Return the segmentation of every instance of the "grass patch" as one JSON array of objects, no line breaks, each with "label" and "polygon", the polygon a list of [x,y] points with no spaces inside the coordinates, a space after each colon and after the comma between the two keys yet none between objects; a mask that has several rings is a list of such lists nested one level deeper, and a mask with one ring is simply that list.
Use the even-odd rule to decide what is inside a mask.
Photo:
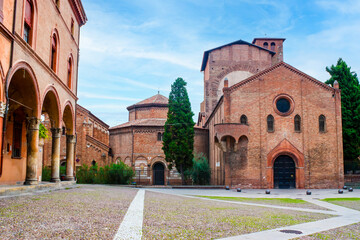
[{"label": "grass patch", "polygon": [[339,201],[360,201],[360,198],[324,198],[326,199],[322,199],[322,201],[330,202]]},{"label": "grass patch", "polygon": [[299,204],[303,204],[308,203],[305,201],[300,199],[282,198],[255,198],[237,197],[225,197],[211,196],[207,196],[197,195],[197,197],[201,197],[206,198],[220,200],[234,201],[247,202],[251,201],[252,202],[257,202],[262,203],[266,202],[273,203],[284,203]]},{"label": "grass patch", "polygon": [[322,201],[329,202],[329,203],[345,207],[353,209],[360,211],[360,198],[324,198],[326,199],[322,199]]}]

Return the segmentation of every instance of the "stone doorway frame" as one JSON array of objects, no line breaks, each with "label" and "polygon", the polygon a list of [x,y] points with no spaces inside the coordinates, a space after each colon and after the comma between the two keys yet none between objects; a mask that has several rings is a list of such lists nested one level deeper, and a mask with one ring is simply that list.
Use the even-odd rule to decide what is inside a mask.
[{"label": "stone doorway frame", "polygon": [[266,173],[267,187],[270,188],[274,188],[274,168],[273,168],[275,160],[281,155],[286,155],[292,158],[295,163],[296,175],[295,187],[301,189],[305,188],[305,184],[304,161],[304,156],[295,146],[291,144],[288,140],[284,139],[283,141],[278,144],[275,148],[268,153],[267,158]]}]

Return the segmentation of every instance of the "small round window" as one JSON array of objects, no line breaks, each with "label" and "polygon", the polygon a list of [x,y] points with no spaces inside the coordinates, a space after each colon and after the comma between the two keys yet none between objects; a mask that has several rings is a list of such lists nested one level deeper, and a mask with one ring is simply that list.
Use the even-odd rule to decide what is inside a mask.
[{"label": "small round window", "polygon": [[291,96],[290,96],[286,94],[279,94],[278,97],[277,95],[273,101],[273,107],[276,113],[282,116],[287,116],[291,114],[294,111],[295,105],[294,101]]},{"label": "small round window", "polygon": [[277,110],[282,113],[287,113],[290,109],[291,105],[288,99],[284,98],[281,98],[277,100],[276,105]]}]

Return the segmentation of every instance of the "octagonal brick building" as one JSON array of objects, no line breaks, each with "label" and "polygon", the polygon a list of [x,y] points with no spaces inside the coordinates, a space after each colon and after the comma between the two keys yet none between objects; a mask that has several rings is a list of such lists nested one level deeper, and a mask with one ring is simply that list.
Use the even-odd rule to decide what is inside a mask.
[{"label": "octagonal brick building", "polygon": [[[181,178],[178,172],[174,169],[168,170],[167,164],[164,153],[162,149],[162,138],[164,131],[164,126],[167,118],[168,106],[168,98],[160,94],[157,94],[153,96],[128,107],[129,115],[129,121],[109,129],[110,135],[110,144],[115,162],[123,162],[134,169],[136,174],[134,179],[138,184],[153,185],[165,185],[169,184],[174,185],[181,183]],[[201,127],[195,127],[195,141],[194,152],[207,154],[208,150],[208,130]]]}]

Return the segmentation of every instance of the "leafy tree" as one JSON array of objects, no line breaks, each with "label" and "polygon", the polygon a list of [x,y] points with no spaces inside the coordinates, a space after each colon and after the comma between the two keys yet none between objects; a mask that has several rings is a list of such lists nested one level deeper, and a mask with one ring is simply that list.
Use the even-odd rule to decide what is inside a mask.
[{"label": "leafy tree", "polygon": [[48,133],[48,131],[45,126],[41,123],[40,122],[39,129],[39,138],[41,138],[45,139],[49,138]]},{"label": "leafy tree", "polygon": [[194,136],[194,122],[192,118],[194,114],[191,109],[191,105],[189,99],[186,88],[185,89],[186,83],[182,78],[177,78],[171,87],[171,91],[169,97],[167,120],[165,124],[165,131],[163,137],[163,148],[167,162],[170,162],[169,169],[171,169],[174,163],[181,175],[182,183],[185,184],[185,179],[184,172],[192,167]]},{"label": "leafy tree", "polygon": [[194,183],[194,184],[201,185],[206,185],[210,183],[211,171],[207,157],[202,153],[198,154],[197,153],[195,157],[193,160],[193,166],[191,172],[191,177]]},{"label": "leafy tree", "polygon": [[359,81],[355,72],[351,72],[351,67],[348,67],[345,61],[340,58],[338,61],[336,66],[326,67],[326,71],[332,76],[325,84],[330,84],[333,86],[335,81],[337,81],[341,90],[341,100],[343,135],[344,161],[345,163],[345,172],[349,170],[354,170],[359,167],[360,145],[360,88]]}]

